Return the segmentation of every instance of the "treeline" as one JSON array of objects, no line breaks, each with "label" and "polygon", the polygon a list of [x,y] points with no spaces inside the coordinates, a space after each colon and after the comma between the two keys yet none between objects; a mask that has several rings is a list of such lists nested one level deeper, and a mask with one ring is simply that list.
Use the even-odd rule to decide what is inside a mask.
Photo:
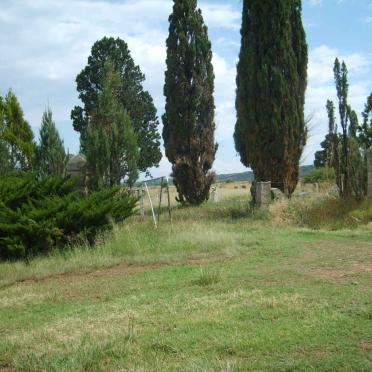
[{"label": "treeline", "polygon": [[[243,1],[241,46],[237,68],[236,122],[234,134],[235,147],[243,164],[253,170],[255,181],[271,181],[273,186],[280,189],[289,197],[296,187],[299,177],[299,162],[307,141],[308,129],[304,114],[304,106],[307,83],[308,49],[302,19],[302,0],[286,0],[270,3],[257,0]],[[71,111],[73,126],[80,136],[80,152],[86,156],[90,189],[123,184],[133,185],[141,172],[149,175],[151,167],[157,167],[162,157],[158,118],[151,94],[143,88],[145,77],[131,56],[128,46],[124,40],[105,37],[93,45],[87,64],[76,77],[77,89],[82,104]],[[166,41],[167,51],[164,91],[166,101],[162,135],[166,155],[172,166],[172,176],[178,192],[178,201],[184,204],[199,204],[208,199],[210,188],[215,176],[212,169],[218,147],[215,140],[214,72],[212,62],[212,48],[205,22],[196,0],[174,0],[173,11],[169,18],[169,34]],[[334,167],[341,196],[361,196],[365,191],[365,179],[364,154],[371,142],[370,98],[366,106],[363,124],[359,126],[357,116],[347,101],[348,86],[346,66],[336,61],[335,72],[340,121],[339,128],[335,122],[335,105],[328,101],[329,133],[323,144],[323,151],[316,154],[316,165]],[[52,119],[50,108],[44,113],[39,143],[35,144],[31,130],[14,95],[10,92],[1,102],[1,110],[4,120],[0,132],[1,173],[10,170],[34,171],[41,177],[53,174],[63,174],[68,157]]]},{"label": "treeline", "polygon": [[[362,199],[367,194],[367,151],[372,147],[372,93],[367,99],[364,112],[362,114],[362,123],[359,123],[358,115],[352,108],[349,102],[348,95],[349,90],[348,75],[348,71],[345,62],[341,62],[336,58],[333,70],[338,101],[337,110],[335,103],[331,100],[327,101],[326,106],[328,117],[328,132],[324,140],[321,144],[322,150],[315,153],[315,158],[314,165],[318,168],[324,167],[333,169],[336,182],[340,196],[346,199],[351,198]],[[339,122],[336,118],[336,110],[338,112]]]},{"label": "treeline", "polygon": [[[285,0],[271,4],[257,0],[243,1],[243,19],[241,31],[241,47],[237,72],[237,95],[236,99],[237,119],[234,136],[236,148],[243,164],[252,169],[256,181],[270,181],[288,196],[293,193],[299,178],[299,163],[307,138],[307,130],[304,114],[304,103],[307,80],[307,65],[308,61],[306,37],[302,23],[302,13],[301,0]],[[74,107],[71,113],[74,128],[80,135],[80,152],[86,156],[91,189],[127,183],[131,187],[141,171],[149,174],[150,167],[158,166],[161,159],[159,123],[152,97],[143,87],[145,77],[133,60],[127,45],[124,40],[105,37],[94,44],[86,66],[76,77],[77,89],[82,105]],[[165,154],[172,165],[172,176],[177,189],[179,202],[186,204],[200,204],[209,198],[210,188],[215,176],[212,169],[218,147],[215,141],[215,131],[214,74],[212,62],[212,48],[205,22],[196,0],[174,0],[173,11],[169,18],[169,34],[166,41],[167,51],[164,91],[166,101],[162,133],[165,149]],[[59,147],[56,139],[53,146]]]}]

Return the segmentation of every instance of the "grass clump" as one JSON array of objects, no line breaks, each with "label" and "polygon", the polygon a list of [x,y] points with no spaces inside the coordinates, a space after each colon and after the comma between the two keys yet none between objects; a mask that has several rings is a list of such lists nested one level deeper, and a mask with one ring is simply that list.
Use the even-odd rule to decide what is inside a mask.
[{"label": "grass clump", "polygon": [[333,197],[324,197],[309,201],[307,200],[297,200],[289,205],[287,212],[293,215],[297,224],[303,227],[308,227],[314,229],[327,228],[333,230],[348,228],[354,229],[372,222],[372,204],[369,200],[358,201],[354,199],[346,200]]},{"label": "grass clump", "polygon": [[207,286],[212,285],[218,283],[221,279],[221,275],[220,273],[207,268],[200,267],[200,271],[198,276],[197,279],[193,280],[193,284],[195,285],[202,286]]}]

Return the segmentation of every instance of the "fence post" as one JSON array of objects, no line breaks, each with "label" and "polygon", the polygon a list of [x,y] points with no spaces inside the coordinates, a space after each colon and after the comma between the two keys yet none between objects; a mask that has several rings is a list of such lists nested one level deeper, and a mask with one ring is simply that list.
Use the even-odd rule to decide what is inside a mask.
[{"label": "fence post", "polygon": [[172,218],[171,211],[170,194],[169,185],[169,181],[168,177],[166,177],[167,191],[168,206],[169,220],[172,226]]},{"label": "fence post", "polygon": [[145,216],[144,203],[144,190],[142,185],[140,189],[139,188],[140,200],[140,212],[141,220],[144,220]]},{"label": "fence post", "polygon": [[161,181],[160,188],[159,200],[158,217],[158,226],[160,222],[161,207],[162,199],[163,184],[163,181],[164,177],[161,177],[160,183]]},{"label": "fence post", "polygon": [[368,181],[368,193],[367,193],[369,201],[370,200],[372,200],[372,148],[370,148],[367,152],[367,163]]},{"label": "fence post", "polygon": [[149,200],[152,213],[153,220],[155,227],[156,229],[157,227],[157,223],[154,210],[152,201],[149,191],[148,187],[146,182],[145,181],[145,186]]}]

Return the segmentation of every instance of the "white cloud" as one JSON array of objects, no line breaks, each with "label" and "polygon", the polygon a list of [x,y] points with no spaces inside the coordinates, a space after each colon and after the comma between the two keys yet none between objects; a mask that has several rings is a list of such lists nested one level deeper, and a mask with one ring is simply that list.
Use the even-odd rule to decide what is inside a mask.
[{"label": "white cloud", "polygon": [[329,82],[333,80],[333,65],[337,56],[340,61],[344,59],[350,73],[360,73],[367,72],[371,65],[370,56],[358,53],[348,54],[343,54],[340,50],[323,45],[311,50],[309,61],[309,79],[316,84],[321,84]]},{"label": "white cloud", "polygon": [[310,5],[317,6],[321,5],[323,1],[321,0],[307,0],[307,1]]},{"label": "white cloud", "polygon": [[311,50],[309,54],[309,80],[306,98],[306,116],[313,116],[310,125],[310,136],[307,147],[304,154],[311,160],[314,153],[319,147],[325,136],[327,129],[327,115],[325,107],[327,99],[332,99],[337,106],[336,92],[334,82],[333,67],[336,56],[340,61],[344,60],[348,68],[349,74],[349,101],[352,107],[359,115],[362,111],[372,83],[368,78],[370,74],[372,64],[371,55],[359,53],[346,54],[337,49],[323,45]]},{"label": "white cloud", "polygon": [[235,9],[234,9],[232,5],[222,4],[215,4],[208,2],[203,2],[199,5],[203,13],[204,19],[209,28],[213,28],[214,27],[219,28],[236,29],[240,29],[241,25],[241,13]]}]

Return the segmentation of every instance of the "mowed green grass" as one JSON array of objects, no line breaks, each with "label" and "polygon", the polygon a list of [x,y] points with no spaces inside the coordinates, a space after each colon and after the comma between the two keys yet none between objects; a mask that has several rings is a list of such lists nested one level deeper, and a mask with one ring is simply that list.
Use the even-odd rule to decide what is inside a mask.
[{"label": "mowed green grass", "polygon": [[181,370],[191,371],[296,370],[346,370],[368,371],[372,368],[372,232],[367,228],[353,230],[319,231],[274,225],[265,212],[250,213],[240,200],[229,200],[219,204],[175,211],[172,228],[164,219],[157,231],[148,222],[130,221],[94,249],[81,247],[28,262],[0,264],[0,370],[54,371]]}]

